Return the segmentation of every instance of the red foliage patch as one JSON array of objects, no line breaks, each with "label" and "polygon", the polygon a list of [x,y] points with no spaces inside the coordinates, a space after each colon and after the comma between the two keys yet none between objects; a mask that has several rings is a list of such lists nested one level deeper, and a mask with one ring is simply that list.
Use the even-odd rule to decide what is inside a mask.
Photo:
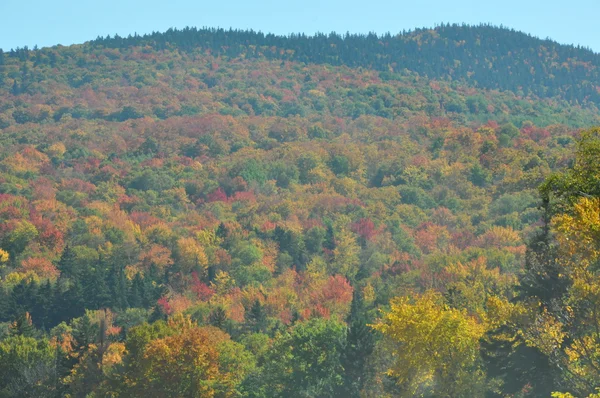
[{"label": "red foliage patch", "polygon": [[226,202],[228,198],[226,194],[220,186],[219,188],[207,195],[207,202]]},{"label": "red foliage patch", "polygon": [[195,272],[192,273],[193,280],[192,289],[199,299],[203,301],[207,301],[214,295],[215,291],[199,279],[198,274]]},{"label": "red foliage patch", "polygon": [[173,309],[169,303],[167,297],[163,296],[157,302],[157,304],[161,309],[164,314],[169,315],[173,312]]},{"label": "red foliage patch", "polygon": [[364,218],[355,223],[351,225],[351,230],[359,235],[363,239],[366,241],[370,241],[377,233],[375,226],[372,220]]}]

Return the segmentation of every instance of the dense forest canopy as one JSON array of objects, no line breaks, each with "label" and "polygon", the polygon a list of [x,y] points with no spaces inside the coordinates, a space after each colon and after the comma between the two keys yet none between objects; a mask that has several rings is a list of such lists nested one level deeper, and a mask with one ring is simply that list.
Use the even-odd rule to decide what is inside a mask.
[{"label": "dense forest canopy", "polygon": [[538,39],[499,27],[445,25],[395,36],[326,35],[281,37],[252,32],[189,29],[125,38],[102,38],[80,45],[0,53],[0,397],[396,397],[486,397],[593,396],[600,386],[599,250],[600,146],[597,70],[598,56],[590,51]]},{"label": "dense forest canopy", "polygon": [[575,102],[600,102],[600,55],[588,49],[569,45],[561,45],[549,39],[544,40],[507,28],[484,25],[475,26],[442,24],[434,29],[420,29],[395,35],[327,34],[278,36],[259,32],[216,29],[199,29],[189,28],[126,38],[116,37],[99,38],[91,42],[91,46],[101,46],[111,48],[122,48],[132,46],[150,46],[157,49],[173,47],[187,51],[199,48],[210,50],[215,55],[262,57],[300,62],[363,67],[387,72],[410,70],[433,79],[461,80],[482,88],[506,90],[545,97],[560,97]]}]

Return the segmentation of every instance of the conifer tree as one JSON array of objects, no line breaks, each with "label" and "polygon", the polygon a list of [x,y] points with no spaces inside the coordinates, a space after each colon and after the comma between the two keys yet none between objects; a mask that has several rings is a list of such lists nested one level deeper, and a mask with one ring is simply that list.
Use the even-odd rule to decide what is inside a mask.
[{"label": "conifer tree", "polygon": [[35,298],[35,304],[32,309],[32,314],[33,320],[37,327],[45,328],[47,329],[55,325],[52,323],[53,307],[53,289],[51,281],[47,280],[39,287],[37,295]]},{"label": "conifer tree", "polygon": [[367,315],[367,307],[364,302],[363,295],[360,289],[354,289],[350,312],[346,320],[348,326],[347,333],[347,342],[341,358],[342,365],[345,370],[343,393],[339,396],[355,397],[359,397],[364,385],[364,380],[367,373],[366,364],[375,347],[375,335],[372,328],[367,325],[374,321]]},{"label": "conifer tree", "polygon": [[35,329],[33,326],[32,320],[30,315],[27,311],[17,317],[15,321],[11,324],[9,328],[11,336],[33,337],[35,333]]},{"label": "conifer tree", "polygon": [[265,333],[267,326],[267,315],[263,306],[257,298],[253,303],[249,310],[246,314],[246,321],[249,329],[254,333]]},{"label": "conifer tree", "polygon": [[124,309],[129,308],[127,283],[124,272],[122,267],[116,263],[114,263],[107,277],[109,289],[108,290],[108,296],[107,300],[113,308],[120,309]]},{"label": "conifer tree", "polygon": [[11,92],[12,95],[17,96],[20,94],[21,94],[21,88],[16,79],[13,79],[13,83],[12,87]]},{"label": "conifer tree", "polygon": [[57,265],[57,267],[61,273],[61,278],[76,278],[80,271],[77,266],[76,258],[75,254],[71,248],[69,244],[67,244],[64,249],[62,253],[61,257]]}]

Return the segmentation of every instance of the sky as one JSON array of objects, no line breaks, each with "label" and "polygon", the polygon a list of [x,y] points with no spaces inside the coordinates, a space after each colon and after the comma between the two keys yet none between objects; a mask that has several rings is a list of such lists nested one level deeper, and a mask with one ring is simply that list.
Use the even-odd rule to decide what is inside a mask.
[{"label": "sky", "polygon": [[597,20],[600,12],[600,0],[508,0],[489,2],[482,0],[302,0],[162,0],[0,0],[0,48],[7,50],[18,47],[37,45],[41,47],[59,44],[66,45],[84,42],[102,36],[118,34],[124,36],[135,33],[141,34],[188,26],[251,29],[278,34],[323,32],[354,33],[394,33],[421,27],[432,27],[440,23],[491,23],[516,29],[543,38],[549,37],[561,43],[586,46],[600,53],[600,25]]}]

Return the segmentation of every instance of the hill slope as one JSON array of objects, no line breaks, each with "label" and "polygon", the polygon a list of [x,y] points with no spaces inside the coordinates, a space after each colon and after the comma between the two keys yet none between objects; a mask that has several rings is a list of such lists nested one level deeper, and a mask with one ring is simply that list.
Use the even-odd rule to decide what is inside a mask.
[{"label": "hill slope", "polygon": [[[496,384],[504,395],[521,392],[543,397],[561,388],[562,379],[550,371],[549,356],[522,342],[513,327],[510,309],[519,292],[519,279],[528,269],[527,241],[546,229],[537,188],[551,172],[568,166],[581,128],[600,122],[594,101],[567,102],[563,77],[554,98],[476,87],[466,64],[479,65],[476,35],[498,33],[498,40],[480,40],[486,59],[501,59],[511,71],[547,56],[510,42],[545,43],[521,34],[484,26],[476,28],[447,27],[395,37],[278,37],[247,32],[190,30],[126,39],[102,39],[81,45],[16,51],[0,60],[0,395],[95,396],[305,396],[414,395],[414,387],[431,396],[477,396]],[[408,333],[414,351],[401,351],[368,325],[391,308],[418,331],[398,329],[398,337]],[[575,55],[592,59],[578,76],[593,76],[594,53],[546,42],[556,60],[576,66]],[[419,53],[431,54],[447,37],[463,58],[442,59],[438,77]],[[542,69],[523,81],[530,94],[554,80]],[[494,52],[492,42],[503,43],[524,57],[513,61],[501,49]],[[411,72],[385,58],[406,56],[414,62]],[[382,377],[400,352],[405,360],[393,375]],[[447,350],[458,340],[462,351]],[[455,46],[469,35],[468,45]],[[429,355],[433,344],[440,355]]]},{"label": "hill slope", "polygon": [[199,48],[210,51],[215,55],[255,57],[256,56],[309,63],[325,63],[333,65],[359,66],[383,71],[401,71],[406,69],[434,79],[464,80],[481,88],[520,91],[525,95],[532,94],[542,97],[560,96],[570,101],[600,101],[600,55],[583,48],[559,44],[550,40],[542,40],[517,31],[485,25],[475,26],[443,25],[434,29],[421,29],[398,35],[340,35],[336,34],[309,36],[295,35],[285,37],[248,31],[230,31],[215,29],[197,29],[174,30],[137,37],[121,38],[100,38],[90,43],[94,46],[105,46],[111,48],[125,48],[132,45],[149,46],[158,49],[174,47],[187,51]]}]

